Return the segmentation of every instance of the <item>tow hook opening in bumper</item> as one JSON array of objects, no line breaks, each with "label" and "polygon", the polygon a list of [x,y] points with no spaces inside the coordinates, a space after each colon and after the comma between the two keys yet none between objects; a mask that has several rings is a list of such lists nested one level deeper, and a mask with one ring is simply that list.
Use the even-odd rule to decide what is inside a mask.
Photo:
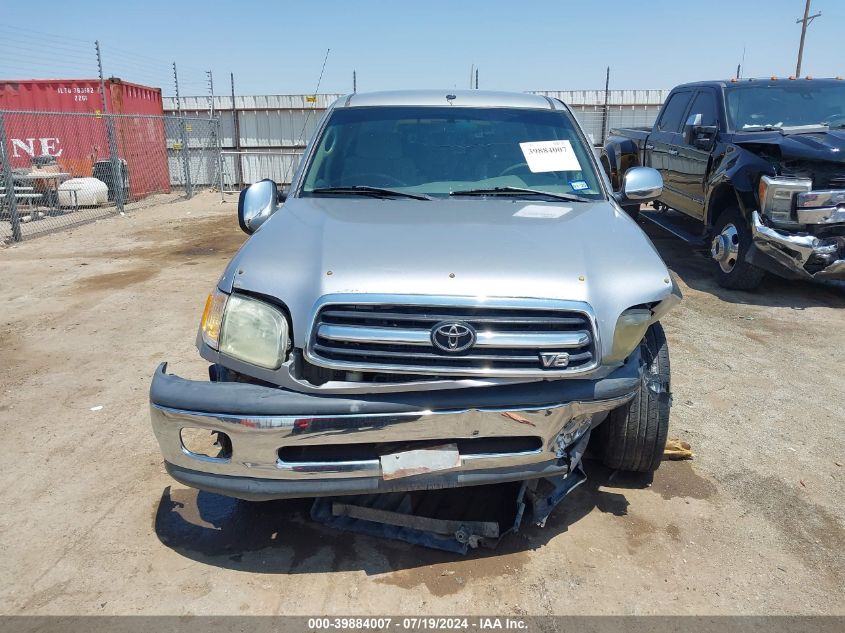
[{"label": "tow hook opening in bumper", "polygon": [[751,263],[757,264],[755,250],[773,260],[779,268],[798,278],[813,279],[845,280],[845,237],[836,237],[824,238],[811,235],[800,235],[773,228],[765,224],[758,211],[754,210],[752,214],[751,228],[752,232],[752,250],[749,254]]}]

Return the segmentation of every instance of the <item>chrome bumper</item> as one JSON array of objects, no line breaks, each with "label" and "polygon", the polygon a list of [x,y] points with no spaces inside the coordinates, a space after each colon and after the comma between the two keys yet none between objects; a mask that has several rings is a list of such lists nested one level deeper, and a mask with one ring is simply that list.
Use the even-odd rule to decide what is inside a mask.
[{"label": "chrome bumper", "polygon": [[[755,210],[752,214],[751,227],[754,247],[777,262],[781,266],[798,277],[813,279],[834,279],[845,280],[845,237],[821,238],[811,235],[799,235],[770,227],[762,222],[759,212]],[[806,268],[812,258],[817,258],[826,263],[821,269],[812,272]]]},{"label": "chrome bumper", "polygon": [[[301,395],[270,388],[232,383],[196,383],[165,374],[162,366],[155,375],[151,392],[151,423],[169,471],[176,479],[188,485],[238,497],[252,499],[316,496],[465,485],[564,474],[570,469],[567,449],[604,417],[599,415],[628,402],[640,384],[627,366],[624,378],[611,378],[612,388],[596,388],[597,400],[577,399],[539,406],[484,406],[437,410],[355,411],[363,407],[342,401],[343,413],[308,415],[302,412]],[[436,443],[501,437],[532,438],[537,446],[535,450],[475,454],[461,452],[459,470],[383,480],[380,459],[287,462],[282,459],[280,448],[333,446],[342,457],[344,447],[358,444],[379,445],[387,443],[426,442]],[[251,415],[236,407],[237,413],[209,413],[201,401],[191,410],[169,406],[156,400],[168,400],[156,394],[165,392],[162,383],[180,381],[199,396],[219,388],[253,398],[259,389],[274,392],[267,397],[280,398],[286,393],[299,400],[294,413]],[[230,438],[231,450],[221,458],[191,453],[183,446],[181,429],[186,428],[222,432]],[[380,401],[377,408],[409,409]]]},{"label": "chrome bumper", "polygon": [[845,190],[821,190],[798,193],[796,197],[796,211],[799,224],[830,224],[845,223]]}]

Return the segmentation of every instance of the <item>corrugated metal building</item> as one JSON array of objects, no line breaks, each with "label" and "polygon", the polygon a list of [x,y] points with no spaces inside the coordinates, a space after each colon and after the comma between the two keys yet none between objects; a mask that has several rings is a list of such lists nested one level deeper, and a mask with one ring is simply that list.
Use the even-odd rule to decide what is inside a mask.
[{"label": "corrugated metal building", "polygon": [[[623,106],[638,105],[661,105],[670,92],[669,90],[609,90],[607,94],[609,105]],[[559,91],[530,91],[531,93],[559,99],[571,106],[583,107],[588,106],[603,106],[605,102],[605,90],[561,90]]]},{"label": "corrugated metal building", "polygon": [[569,91],[532,91],[533,93],[559,99],[569,105],[579,120],[586,133],[590,136],[594,143],[600,145],[603,141],[603,131],[616,127],[651,126],[656,118],[658,113],[670,90],[611,90],[607,92],[607,119],[605,123],[605,90],[571,90]]},{"label": "corrugated metal building", "polygon": [[[341,94],[319,94],[315,95],[278,95],[236,96],[233,101],[231,97],[219,96],[214,98],[214,115],[220,118],[220,140],[223,150],[224,181],[235,189],[240,182],[249,183],[268,177],[282,183],[290,181],[302,151],[325,110]],[[595,144],[603,142],[602,130],[614,127],[651,125],[669,91],[665,90],[612,90],[607,93],[608,108],[605,122],[605,90],[571,90],[567,91],[533,91],[533,93],[561,99],[570,106]],[[183,97],[180,102],[182,115],[207,118],[210,114],[210,97]],[[162,100],[166,114],[176,114],[176,98],[168,97]],[[175,182],[179,182],[181,167],[174,153],[170,160]],[[180,139],[168,139],[168,147]],[[193,160],[203,161],[195,152]],[[236,124],[239,130],[238,140],[235,133]]]},{"label": "corrugated metal building", "polygon": [[[277,95],[235,96],[234,103],[231,97],[220,96],[214,98],[214,115],[220,119],[220,143],[222,147],[224,180],[227,186],[237,188],[238,182],[251,183],[264,178],[271,178],[281,183],[289,183],[302,151],[324,112],[331,103],[342,95],[334,94],[312,95]],[[185,116],[210,117],[210,97],[185,97],[180,99],[181,113]],[[175,181],[179,180],[182,167],[177,155],[172,151],[171,167]],[[164,98],[164,108],[167,114],[177,114],[175,97]],[[212,163],[194,150],[191,160],[204,164]],[[168,148],[180,139],[168,139]],[[235,133],[236,124],[239,130],[238,140]],[[201,182],[204,175],[197,174]]]}]

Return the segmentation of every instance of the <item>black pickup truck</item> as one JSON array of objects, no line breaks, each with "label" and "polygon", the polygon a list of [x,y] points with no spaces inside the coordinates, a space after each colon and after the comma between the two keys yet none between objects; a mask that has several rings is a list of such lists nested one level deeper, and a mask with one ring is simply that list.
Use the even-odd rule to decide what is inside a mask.
[{"label": "black pickup truck", "polygon": [[[615,190],[620,188],[625,171],[637,165],[657,168],[663,176],[664,189],[653,211],[644,211],[640,214],[687,240],[709,246],[719,284],[730,289],[755,289],[767,271],[789,278],[845,280],[845,81],[838,79],[756,79],[691,83],[675,87],[664,104],[653,128],[612,129],[600,157]],[[638,207],[627,207],[632,216],[640,212]]]}]

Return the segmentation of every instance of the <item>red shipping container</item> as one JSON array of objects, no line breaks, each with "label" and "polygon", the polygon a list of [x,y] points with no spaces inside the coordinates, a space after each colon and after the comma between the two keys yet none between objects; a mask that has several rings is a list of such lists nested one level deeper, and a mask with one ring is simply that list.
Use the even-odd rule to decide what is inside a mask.
[{"label": "red shipping container", "polygon": [[[32,158],[44,155],[54,156],[62,169],[76,177],[91,177],[95,161],[110,159],[106,119],[98,115],[104,112],[99,80],[24,80],[20,81],[0,81],[0,110],[28,111],[33,114],[10,114],[5,119],[12,168],[30,167]],[[105,81],[107,110],[111,114],[129,115],[114,118],[115,139],[119,158],[126,161],[131,195],[134,200],[155,193],[170,192],[170,182],[163,115],[161,90],[111,78]],[[35,114],[35,111],[66,114]],[[78,116],[71,113],[91,114],[96,116]]]}]

